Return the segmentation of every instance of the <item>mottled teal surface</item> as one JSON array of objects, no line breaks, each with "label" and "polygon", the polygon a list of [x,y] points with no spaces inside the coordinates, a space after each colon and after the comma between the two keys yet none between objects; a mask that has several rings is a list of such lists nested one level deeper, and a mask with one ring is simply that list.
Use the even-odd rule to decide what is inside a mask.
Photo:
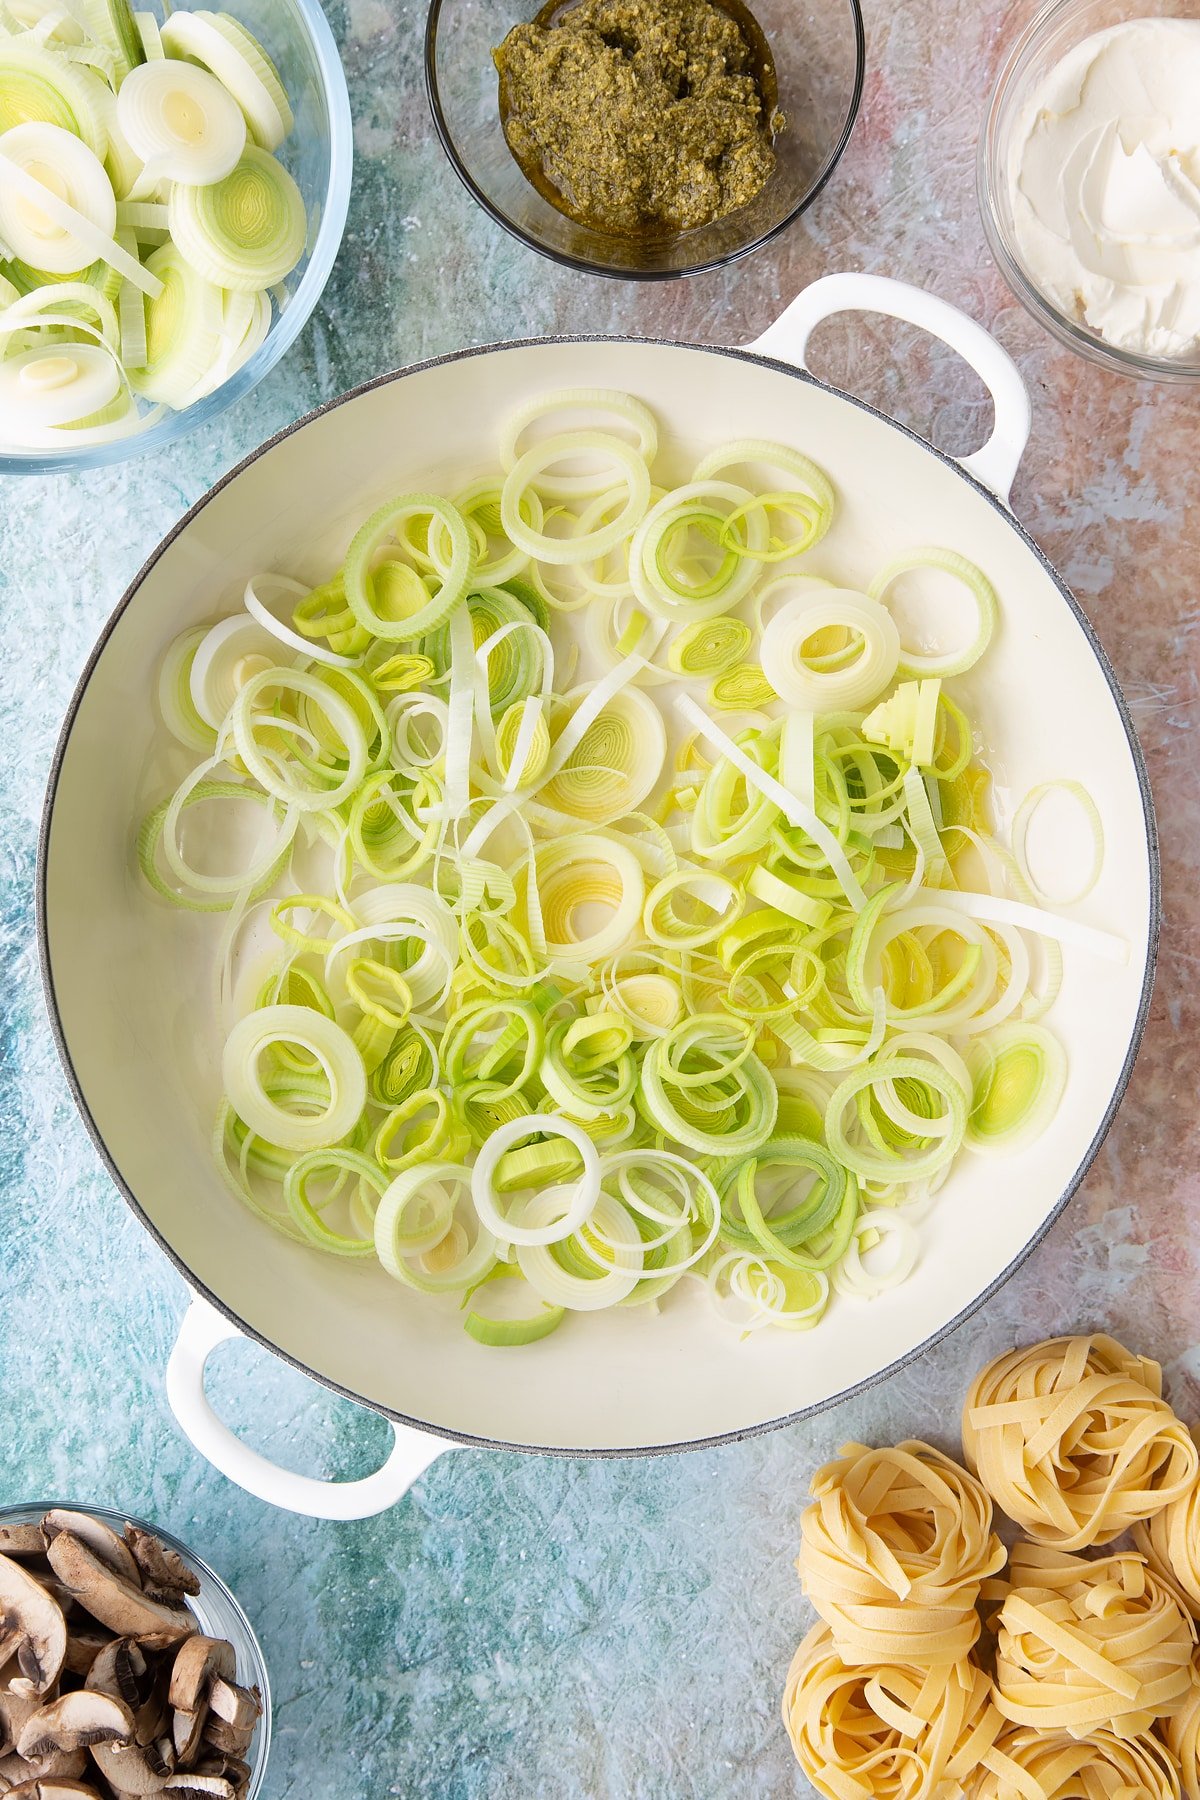
[{"label": "mottled teal surface", "polygon": [[[871,72],[863,118],[840,173],[811,216],[772,249],[723,276],[641,290],[560,272],[504,237],[461,192],[431,134],[419,74],[420,6],[392,0],[354,0],[331,11],[350,75],[359,159],[349,235],[327,297],[286,364],[207,435],[154,460],[83,478],[0,482],[0,1021],[0,1501],[59,1495],[156,1516],[225,1573],[261,1633],[275,1686],[277,1737],[268,1800],[543,1800],[731,1800],[804,1794],[776,1715],[783,1673],[805,1619],[791,1567],[803,1491],[813,1464],[850,1436],[949,1435],[967,1369],[1015,1338],[1103,1323],[1168,1362],[1177,1394],[1197,1408],[1197,1250],[1179,1222],[1196,1203],[1194,944],[1196,925],[1194,578],[1200,551],[1185,484],[1197,443],[1191,396],[1104,379],[1040,336],[1003,289],[984,251],[973,192],[974,143],[989,70],[1028,6],[989,0],[868,0]],[[1080,1197],[1036,1256],[981,1318],[900,1377],[817,1422],[718,1452],[641,1462],[556,1462],[468,1451],[443,1459],[393,1513],[359,1526],[314,1525],[272,1513],[210,1471],[179,1436],[164,1405],[163,1372],[184,1301],[184,1286],[117,1197],[73,1111],[46,1024],[32,930],[35,844],[42,789],[61,715],[100,624],[155,542],[224,469],[316,402],[393,364],[508,335],[596,329],[739,342],[757,335],[806,279],[839,267],[868,268],[925,283],[984,319],[1019,358],[1036,398],[1036,431],[1015,504],[1088,606],[1126,683],[1170,817],[1165,870],[1169,951],[1148,1042],[1123,1114]],[[258,1351],[242,1345],[219,1358],[213,1388],[228,1416],[275,1456],[311,1471],[365,1474],[383,1454],[383,1424],[323,1394]],[[818,346],[823,369],[962,451],[981,439],[985,413],[970,377],[907,333],[829,328]]]}]

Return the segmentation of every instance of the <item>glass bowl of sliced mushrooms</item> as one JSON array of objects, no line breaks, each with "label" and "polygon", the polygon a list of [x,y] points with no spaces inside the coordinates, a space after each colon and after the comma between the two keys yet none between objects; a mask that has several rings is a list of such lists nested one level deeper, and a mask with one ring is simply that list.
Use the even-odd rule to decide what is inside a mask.
[{"label": "glass bowl of sliced mushrooms", "polygon": [[352,126],[344,72],[319,0],[216,0],[172,7],[171,0],[100,0],[69,8],[53,0],[8,0],[0,9],[0,474],[85,469],[160,450],[249,393],[295,341],[326,286],[345,227],[352,173]]},{"label": "glass bowl of sliced mushrooms", "polygon": [[0,1789],[8,1800],[126,1800],[126,1796],[160,1794],[167,1800],[254,1800],[260,1791],[269,1752],[271,1711],[266,1668],[253,1629],[222,1580],[170,1534],[108,1509],[47,1504],[0,1508]]}]

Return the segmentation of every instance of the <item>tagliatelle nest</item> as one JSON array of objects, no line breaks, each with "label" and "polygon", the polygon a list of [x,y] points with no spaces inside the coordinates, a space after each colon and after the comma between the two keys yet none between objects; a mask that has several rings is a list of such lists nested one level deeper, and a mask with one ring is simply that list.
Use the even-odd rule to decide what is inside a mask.
[{"label": "tagliatelle nest", "polygon": [[1180,1800],[1179,1778],[1170,1755],[1156,1739],[1145,1735],[1123,1740],[1103,1728],[1078,1741],[1063,1733],[1047,1734],[1026,1727],[1006,1731],[985,1754],[985,1765],[968,1791],[971,1800]]},{"label": "tagliatelle nest", "polygon": [[1200,1618],[1200,1475],[1186,1491],[1147,1521],[1134,1526],[1135,1543],[1156,1571],[1175,1586],[1195,1616]]},{"label": "tagliatelle nest", "polygon": [[1160,1725],[1160,1732],[1167,1746],[1180,1764],[1183,1791],[1188,1800],[1200,1800],[1200,1650],[1193,1656],[1191,1685],[1182,1707]]},{"label": "tagliatelle nest", "polygon": [[1131,1354],[1109,1336],[1064,1337],[1000,1357],[982,1371],[970,1388],[963,1415],[963,1444],[967,1460],[997,1504],[1035,1540],[1070,1552],[1109,1542],[1188,1494],[1200,1464],[1193,1439],[1162,1398],[1161,1370],[1155,1362]]},{"label": "tagliatelle nest", "polygon": [[829,1800],[945,1800],[960,1793],[997,1736],[1002,1721],[991,1704],[989,1678],[969,1660],[928,1670],[885,1662],[873,1666],[849,1668],[838,1656],[828,1627],[820,1623],[800,1644],[789,1671],[783,1702],[783,1716],[799,1765],[818,1792]]},{"label": "tagliatelle nest", "polygon": [[1172,1590],[1161,1581],[1138,1552],[1124,1552],[1093,1561],[1037,1545],[1019,1544],[1012,1553],[1008,1590],[996,1620],[995,1705],[1012,1722],[1081,1738],[1099,1727],[1110,1727],[1120,1736],[1134,1736],[1187,1703],[1192,1681],[1191,1660],[1196,1641],[1195,1627]]},{"label": "tagliatelle nest", "polygon": [[924,1442],[908,1441],[893,1448],[869,1449],[853,1442],[814,1475],[811,1488],[814,1502],[801,1517],[802,1543],[796,1566],[809,1598],[830,1629],[839,1657],[849,1665],[889,1661],[944,1665],[965,1659],[978,1637],[981,1623],[975,1610],[983,1581],[1003,1567],[1007,1553],[992,1529],[992,1505],[981,1484],[955,1462]]}]

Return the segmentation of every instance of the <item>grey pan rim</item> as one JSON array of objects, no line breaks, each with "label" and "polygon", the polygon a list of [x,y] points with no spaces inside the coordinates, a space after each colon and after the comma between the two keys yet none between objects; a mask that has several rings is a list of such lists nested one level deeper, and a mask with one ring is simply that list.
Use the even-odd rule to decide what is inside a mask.
[{"label": "grey pan rim", "polygon": [[[1082,1183],[1108,1133],[1129,1084],[1149,1012],[1161,927],[1161,870],[1154,805],[1143,753],[1116,674],[1085,612],[1040,548],[1001,501],[954,460],[906,427],[865,402],[775,358],[732,347],[690,344],[676,339],[635,339],[599,333],[510,341],[447,353],[374,378],[321,406],[273,436],[222,477],[180,520],[151,554],[110,615],[77,682],[56,745],[40,824],[36,880],[36,921],[40,968],[53,1036],[75,1104],[110,1177],[137,1218],[189,1287],[246,1337],[336,1395],[397,1423],[465,1446],[523,1454],[594,1459],[631,1458],[717,1448],[800,1423],[873,1388],[931,1350],[976,1314],[1008,1281],[1046,1237]],[[75,721],[94,671],[115,629],[158,560],[218,494],[273,448],[319,418],[371,392],[429,370],[470,358],[538,347],[545,344],[661,347],[723,357],[766,369],[836,396],[919,446],[982,496],[1034,555],[1078,623],[1112,695],[1133,759],[1143,810],[1150,878],[1150,922],[1145,968],[1138,1011],[1121,1072],[1098,1129],[1071,1178],[1043,1222],[1004,1270],[957,1314],[914,1347],[873,1374],[818,1403],[770,1419],[714,1435],[655,1445],[595,1448],[520,1444],[454,1430],[436,1422],[406,1414],[356,1393],[280,1348],[202,1283],[147,1215],[114,1159],[92,1115],[68,1047],[57,1000],[48,934],[47,864],[56,795]]]},{"label": "grey pan rim", "polygon": [[[483,211],[514,239],[563,268],[612,280],[636,282],[676,281],[711,272],[733,264],[754,253],[781,236],[808,210],[830,182],[847,148],[861,108],[866,76],[866,35],[861,0],[850,0],[855,46],[855,76],[843,127],[814,183],[801,200],[774,226],[731,250],[683,267],[669,270],[625,268],[558,250],[508,217],[476,182],[459,151],[442,103],[436,65],[437,38],[444,0],[432,0],[427,17],[424,41],[424,73],[427,98],[437,137],[460,183]],[[551,341],[586,341],[567,338]]]}]

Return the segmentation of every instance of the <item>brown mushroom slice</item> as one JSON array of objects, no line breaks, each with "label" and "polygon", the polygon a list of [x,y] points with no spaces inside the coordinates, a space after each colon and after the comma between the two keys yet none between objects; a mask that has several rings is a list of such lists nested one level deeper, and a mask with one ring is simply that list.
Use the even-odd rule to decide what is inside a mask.
[{"label": "brown mushroom slice", "polygon": [[182,1712],[196,1712],[207,1698],[209,1687],[218,1678],[230,1683],[236,1680],[236,1655],[231,1643],[196,1634],[180,1646],[173,1665],[168,1696],[171,1707]]},{"label": "brown mushroom slice", "polygon": [[17,1739],[17,1752],[32,1762],[59,1752],[77,1751],[94,1745],[128,1741],[134,1734],[134,1719],[129,1707],[113,1696],[84,1688],[68,1693],[38,1709],[24,1724]]},{"label": "brown mushroom slice", "polygon": [[48,1776],[27,1780],[8,1790],[5,1800],[85,1800],[101,1800],[98,1790],[85,1782],[62,1777]]},{"label": "brown mushroom slice", "polygon": [[89,1676],[98,1656],[114,1642],[112,1635],[106,1628],[90,1622],[69,1631],[64,1670],[85,1678]]},{"label": "brown mushroom slice", "polygon": [[172,1713],[172,1738],[178,1766],[185,1769],[193,1763],[199,1751],[208,1719],[208,1705],[204,1703],[194,1712],[175,1709]]},{"label": "brown mushroom slice", "polygon": [[154,1600],[109,1567],[79,1538],[64,1530],[50,1542],[48,1553],[53,1569],[61,1582],[93,1617],[122,1637],[161,1632],[171,1634],[178,1641],[197,1629],[192,1614]]},{"label": "brown mushroom slice", "polygon": [[149,1746],[141,1746],[134,1743],[122,1745],[97,1745],[92,1747],[91,1754],[100,1772],[112,1788],[120,1795],[144,1796],[161,1793],[174,1769],[173,1756],[168,1742],[161,1740]]},{"label": "brown mushroom slice", "polygon": [[55,1509],[45,1515],[42,1521],[42,1528],[47,1544],[47,1554],[54,1539],[66,1532],[79,1540],[107,1567],[137,1588],[142,1586],[141,1574],[129,1547],[121,1537],[107,1525],[87,1514],[64,1509]]},{"label": "brown mushroom slice", "polygon": [[20,1564],[0,1553],[0,1639],[8,1639],[14,1632],[19,1633],[16,1655],[20,1676],[19,1683],[9,1682],[14,1691],[22,1691],[23,1686],[40,1697],[48,1691],[60,1674],[66,1657],[67,1629],[61,1606]]},{"label": "brown mushroom slice", "polygon": [[0,1759],[0,1778],[6,1779],[15,1785],[35,1779],[55,1778],[73,1780],[81,1779],[86,1774],[88,1763],[87,1755],[84,1751],[55,1752],[32,1761],[14,1753]]},{"label": "brown mushroom slice", "polygon": [[261,1693],[258,1688],[248,1689],[217,1676],[209,1689],[209,1705],[213,1714],[228,1725],[236,1729],[253,1728],[262,1716],[263,1708]]},{"label": "brown mushroom slice", "polygon": [[256,1721],[244,1727],[235,1727],[213,1716],[210,1712],[204,1731],[204,1741],[206,1745],[228,1755],[242,1758],[249,1748],[256,1728]]},{"label": "brown mushroom slice", "polygon": [[45,1555],[46,1541],[40,1524],[12,1524],[0,1524],[0,1553],[14,1558],[39,1557]]},{"label": "brown mushroom slice", "polygon": [[143,1746],[150,1743],[165,1732],[167,1721],[166,1684],[160,1672],[164,1653],[171,1645],[159,1633],[139,1638],[112,1639],[96,1660],[88,1674],[86,1685],[89,1689],[112,1695],[123,1701],[133,1714],[135,1740]]},{"label": "brown mushroom slice", "polygon": [[38,1711],[40,1703],[33,1695],[16,1694],[0,1690],[0,1756],[7,1756],[16,1749],[16,1741],[27,1719]]},{"label": "brown mushroom slice", "polygon": [[164,1600],[178,1600],[184,1595],[198,1595],[201,1590],[201,1581],[177,1553],[166,1548],[158,1537],[135,1525],[126,1524],[125,1541],[139,1570],[143,1586],[153,1597]]},{"label": "brown mushroom slice", "polygon": [[231,1782],[223,1777],[201,1775],[190,1772],[175,1774],[166,1782],[164,1791],[176,1795],[179,1800],[238,1800],[238,1791]]}]

